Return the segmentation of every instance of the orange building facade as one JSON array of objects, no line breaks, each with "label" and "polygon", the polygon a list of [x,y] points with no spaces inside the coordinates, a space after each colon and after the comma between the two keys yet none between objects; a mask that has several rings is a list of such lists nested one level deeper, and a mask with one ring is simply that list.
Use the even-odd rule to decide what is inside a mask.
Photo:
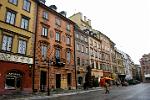
[{"label": "orange building facade", "polygon": [[57,11],[57,7],[53,5],[49,7],[46,6],[46,5],[39,2],[38,4],[37,13],[37,20],[35,46],[35,61],[34,66],[35,64],[34,70],[34,74],[33,81],[34,85],[33,87],[34,91],[46,91],[49,89],[54,89],[58,88],[67,89],[75,89],[76,87],[75,69],[74,50],[74,23],[70,20],[65,17],[66,13],[63,11],[59,13]]}]

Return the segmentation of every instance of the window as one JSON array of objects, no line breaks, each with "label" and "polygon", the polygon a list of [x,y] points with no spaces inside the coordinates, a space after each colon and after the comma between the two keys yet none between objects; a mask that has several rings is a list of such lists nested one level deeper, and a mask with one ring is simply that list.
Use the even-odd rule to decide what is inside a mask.
[{"label": "window", "polygon": [[2,50],[9,51],[11,51],[12,45],[12,37],[4,35],[3,37],[2,46]]},{"label": "window", "polygon": [[79,34],[77,32],[76,34],[76,38],[79,38]]},{"label": "window", "polygon": [[81,34],[81,40],[85,39],[84,38]]},{"label": "window", "polygon": [[84,45],[82,45],[81,50],[81,52],[84,52]]},{"label": "window", "polygon": [[43,17],[44,19],[48,19],[48,12],[47,11],[43,11]]},{"label": "window", "polygon": [[97,47],[97,42],[95,42],[95,47]]},{"label": "window", "polygon": [[31,5],[29,0],[24,0],[23,9],[29,12],[30,10],[30,5]]},{"label": "window", "polygon": [[42,36],[43,36],[47,37],[48,35],[48,28],[44,26],[42,28]]},{"label": "window", "polygon": [[57,48],[55,53],[55,57],[58,58],[60,58],[60,50],[61,49]]},{"label": "window", "polygon": [[23,17],[22,17],[21,24],[21,28],[26,29],[28,29],[29,25],[29,18]]},{"label": "window", "polygon": [[70,27],[71,27],[69,23],[67,23],[66,27],[67,31],[70,31]]},{"label": "window", "polygon": [[77,57],[77,65],[81,66],[80,65],[80,59],[81,58]]},{"label": "window", "polygon": [[10,71],[12,72],[7,73],[5,83],[5,89],[14,89],[21,88],[21,81],[23,80],[21,80],[23,76],[20,72]]},{"label": "window", "polygon": [[42,45],[41,48],[41,53],[43,58],[46,59],[47,53],[47,45]]},{"label": "window", "polygon": [[60,43],[60,33],[58,32],[56,32],[56,41],[59,41]]},{"label": "window", "polygon": [[69,45],[71,44],[70,37],[67,36],[66,39],[66,44]]},{"label": "window", "polygon": [[83,58],[82,60],[82,66],[86,65],[85,64],[85,60]]},{"label": "window", "polygon": [[17,2],[19,1],[15,0],[9,0],[9,2],[15,5],[17,5]]},{"label": "window", "polygon": [[88,48],[87,46],[85,51],[88,55]]},{"label": "window", "polygon": [[16,14],[15,12],[9,10],[8,12],[7,10],[6,17],[6,23],[7,23],[14,25],[15,24],[15,20]]},{"label": "window", "polygon": [[70,63],[71,55],[70,51],[68,51],[67,54],[67,63],[69,64]]},{"label": "window", "polygon": [[23,54],[27,53],[26,52],[26,50],[27,42],[24,40],[19,40],[18,53]]},{"label": "window", "polygon": [[79,43],[77,43],[77,50],[80,51]]},{"label": "window", "polygon": [[88,42],[87,37],[85,37],[85,42]]},{"label": "window", "polygon": [[56,25],[61,26],[61,20],[58,18],[56,18],[55,21]]},{"label": "window", "polygon": [[90,44],[93,45],[93,41],[94,40],[90,39]]}]

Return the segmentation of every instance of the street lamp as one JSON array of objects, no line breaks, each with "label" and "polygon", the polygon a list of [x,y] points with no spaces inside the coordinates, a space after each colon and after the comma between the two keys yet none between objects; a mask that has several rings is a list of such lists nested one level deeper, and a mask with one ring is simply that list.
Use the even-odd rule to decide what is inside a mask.
[{"label": "street lamp", "polygon": [[49,82],[50,84],[49,79],[49,68],[52,62],[51,60],[47,60],[48,66],[48,82],[47,93],[48,97],[50,95],[50,91]]}]

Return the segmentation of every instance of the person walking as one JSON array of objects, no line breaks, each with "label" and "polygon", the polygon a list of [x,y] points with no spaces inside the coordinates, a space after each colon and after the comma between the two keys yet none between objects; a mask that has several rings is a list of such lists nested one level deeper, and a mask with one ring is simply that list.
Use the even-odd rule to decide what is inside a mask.
[{"label": "person walking", "polygon": [[109,94],[110,93],[109,90],[109,85],[107,81],[105,83],[105,87],[104,85],[105,89],[105,94]]}]

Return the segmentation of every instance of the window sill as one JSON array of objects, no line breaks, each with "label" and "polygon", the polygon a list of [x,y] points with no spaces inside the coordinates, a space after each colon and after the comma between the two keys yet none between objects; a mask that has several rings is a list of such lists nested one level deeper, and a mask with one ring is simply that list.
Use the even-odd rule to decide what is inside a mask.
[{"label": "window sill", "polygon": [[48,39],[48,36],[41,35],[41,37]]}]

